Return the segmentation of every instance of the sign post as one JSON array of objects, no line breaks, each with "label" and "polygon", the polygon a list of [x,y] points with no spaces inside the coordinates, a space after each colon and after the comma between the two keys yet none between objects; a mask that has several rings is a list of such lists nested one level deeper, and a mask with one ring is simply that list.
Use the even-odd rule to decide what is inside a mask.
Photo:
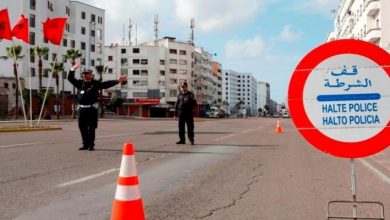
[{"label": "sign post", "polygon": [[386,149],[390,144],[390,89],[390,55],[384,50],[371,43],[351,39],[334,41],[319,46],[304,57],[295,69],[290,82],[288,94],[288,100],[291,116],[296,127],[303,137],[312,145],[323,152],[338,157],[351,159],[351,166],[352,172],[351,177],[353,201],[332,201],[328,203],[328,219],[341,218],[330,216],[329,207],[336,202],[351,203],[353,207],[352,217],[341,216],[345,219],[362,219],[357,216],[357,208],[360,203],[377,204],[382,211],[382,216],[374,219],[384,219],[384,208],[382,203],[376,202],[357,202],[356,176],[355,169],[355,159],[369,156]]}]

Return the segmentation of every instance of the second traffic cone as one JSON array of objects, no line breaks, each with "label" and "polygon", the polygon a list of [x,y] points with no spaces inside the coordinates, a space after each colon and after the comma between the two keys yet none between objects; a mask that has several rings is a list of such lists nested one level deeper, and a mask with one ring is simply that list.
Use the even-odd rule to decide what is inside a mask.
[{"label": "second traffic cone", "polygon": [[134,153],[134,148],[133,144],[124,143],[123,153],[120,170],[115,197],[112,210],[111,220],[145,220],[144,210],[139,187],[138,178],[136,167],[136,163]]},{"label": "second traffic cone", "polygon": [[280,124],[280,120],[277,120],[276,129],[275,128],[275,133],[282,133],[282,128]]}]

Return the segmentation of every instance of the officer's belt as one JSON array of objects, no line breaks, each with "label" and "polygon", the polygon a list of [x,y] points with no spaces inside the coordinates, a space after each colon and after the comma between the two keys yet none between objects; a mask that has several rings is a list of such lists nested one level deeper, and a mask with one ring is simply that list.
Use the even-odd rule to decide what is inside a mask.
[{"label": "officer's belt", "polygon": [[92,107],[97,108],[97,103],[90,105],[78,105],[79,108],[91,108]]}]

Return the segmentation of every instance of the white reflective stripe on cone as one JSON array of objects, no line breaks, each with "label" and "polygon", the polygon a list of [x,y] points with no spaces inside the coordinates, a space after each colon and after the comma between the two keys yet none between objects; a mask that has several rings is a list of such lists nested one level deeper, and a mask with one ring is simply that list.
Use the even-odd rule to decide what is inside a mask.
[{"label": "white reflective stripe on cone", "polygon": [[127,186],[117,185],[117,187],[115,197],[116,200],[125,201],[132,201],[137,200],[141,198],[140,190],[138,185],[132,186]]},{"label": "white reflective stripe on cone", "polygon": [[134,155],[130,156],[124,155],[122,157],[120,173],[119,174],[120,177],[130,177],[137,176],[136,164],[135,157]]}]

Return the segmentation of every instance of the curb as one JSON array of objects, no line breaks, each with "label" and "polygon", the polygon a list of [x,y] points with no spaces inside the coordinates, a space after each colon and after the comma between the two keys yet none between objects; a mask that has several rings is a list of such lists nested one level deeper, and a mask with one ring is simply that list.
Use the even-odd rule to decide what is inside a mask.
[{"label": "curb", "polygon": [[26,128],[23,127],[19,128],[0,128],[0,133],[11,132],[26,132],[43,131],[49,131],[58,130],[62,130],[62,128],[60,127],[46,127],[30,128]]}]

